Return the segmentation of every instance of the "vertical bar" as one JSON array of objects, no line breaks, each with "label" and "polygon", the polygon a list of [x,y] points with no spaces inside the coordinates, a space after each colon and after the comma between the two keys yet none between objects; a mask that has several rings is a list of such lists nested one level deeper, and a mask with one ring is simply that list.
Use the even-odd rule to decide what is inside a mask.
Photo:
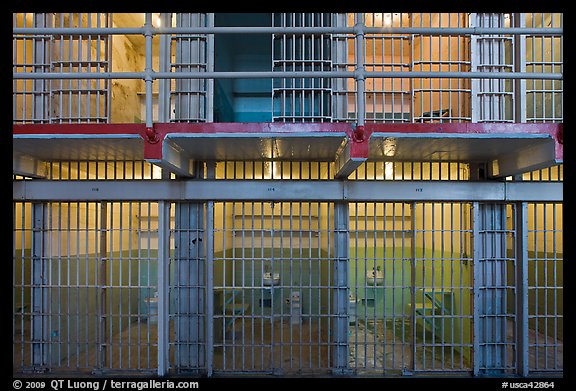
[{"label": "vertical bar", "polygon": [[[514,123],[526,123],[526,80],[520,79],[515,79],[514,92]],[[526,35],[514,35],[514,56],[513,58],[514,72],[526,72]],[[515,27],[526,27],[526,13],[518,13],[513,16]]]},{"label": "vertical bar", "polygon": [[365,99],[365,78],[364,74],[365,70],[364,59],[365,53],[364,32],[363,28],[365,27],[363,12],[356,14],[356,26],[358,30],[355,37],[355,41],[356,49],[355,47],[356,59],[356,69],[359,73],[356,77],[357,85],[357,89],[356,93],[357,97],[357,109],[356,107],[357,115],[357,126],[364,126],[365,120],[365,108],[366,104]]},{"label": "vertical bar", "polygon": [[349,204],[345,202],[338,202],[334,204],[334,214],[335,236],[334,248],[335,252],[334,271],[334,294],[333,301],[335,318],[334,321],[334,337],[333,366],[336,373],[342,373],[348,368],[348,317],[347,313],[348,297],[348,273],[349,251]]},{"label": "vertical bar", "polygon": [[528,353],[529,346],[528,333],[528,316],[529,312],[528,305],[528,213],[528,207],[526,202],[516,203],[516,254],[517,258],[516,267],[516,310],[517,362],[517,370],[519,375],[524,377],[528,375],[529,358]]},{"label": "vertical bar", "polygon": [[158,359],[158,365],[157,372],[160,377],[166,375],[169,365],[169,273],[170,251],[170,211],[171,203],[168,201],[160,201],[158,204],[158,279],[157,283],[158,301],[158,345],[157,349]]},{"label": "vertical bar", "polygon": [[146,128],[152,128],[153,124],[153,81],[152,76],[153,68],[152,61],[153,63],[152,42],[153,37],[151,32],[152,26],[152,13],[145,13],[145,53],[145,86],[146,94],[145,98],[146,110]]}]

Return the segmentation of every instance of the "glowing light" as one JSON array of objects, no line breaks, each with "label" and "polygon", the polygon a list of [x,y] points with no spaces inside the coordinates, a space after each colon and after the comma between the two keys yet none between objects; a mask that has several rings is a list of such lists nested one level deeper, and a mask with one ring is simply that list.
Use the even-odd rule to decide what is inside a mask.
[{"label": "glowing light", "polygon": [[383,21],[385,26],[391,26],[392,22],[392,14],[390,13],[385,13],[383,16]]},{"label": "glowing light", "polygon": [[393,173],[394,169],[393,162],[385,162],[385,179],[393,179]]},{"label": "glowing light", "polygon": [[161,178],[162,174],[162,169],[158,166],[153,164],[152,167],[152,177],[153,179],[157,179]]}]

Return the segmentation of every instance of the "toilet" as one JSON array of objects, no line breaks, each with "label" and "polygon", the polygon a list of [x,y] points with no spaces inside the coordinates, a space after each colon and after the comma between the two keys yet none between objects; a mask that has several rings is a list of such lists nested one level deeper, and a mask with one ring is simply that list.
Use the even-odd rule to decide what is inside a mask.
[{"label": "toilet", "polygon": [[297,325],[301,324],[301,318],[302,312],[300,298],[300,291],[292,291],[290,298],[290,325]]},{"label": "toilet", "polygon": [[158,323],[158,294],[156,291],[154,295],[155,296],[144,299],[144,300],[146,307],[146,314],[148,323],[154,324]]},{"label": "toilet", "polygon": [[356,323],[357,313],[357,299],[354,295],[350,295],[349,299],[348,310],[348,314],[349,324],[354,324]]}]

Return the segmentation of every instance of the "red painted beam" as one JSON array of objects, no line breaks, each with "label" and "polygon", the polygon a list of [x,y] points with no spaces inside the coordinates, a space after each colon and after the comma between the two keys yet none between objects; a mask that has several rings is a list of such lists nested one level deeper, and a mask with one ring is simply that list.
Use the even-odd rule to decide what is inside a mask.
[{"label": "red painted beam", "polygon": [[46,135],[50,134],[69,135],[107,135],[130,134],[135,134],[144,135],[146,128],[145,124],[137,123],[110,124],[104,123],[76,124],[13,124],[13,135]]},{"label": "red painted beam", "polygon": [[416,133],[420,134],[433,133],[475,134],[549,134],[555,136],[559,129],[562,128],[563,123],[415,123],[411,124],[401,123],[366,123],[365,128],[372,132],[394,133]]}]

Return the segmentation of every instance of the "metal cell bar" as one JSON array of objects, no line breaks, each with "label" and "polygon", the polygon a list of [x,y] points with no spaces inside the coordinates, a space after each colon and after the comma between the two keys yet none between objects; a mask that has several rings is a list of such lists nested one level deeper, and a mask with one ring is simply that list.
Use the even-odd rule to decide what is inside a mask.
[{"label": "metal cell bar", "polygon": [[334,291],[333,289],[334,332],[333,371],[340,372],[345,371],[348,366],[348,278],[349,246],[349,207],[347,203],[334,203],[334,226],[335,230],[334,251],[336,259],[334,262]]},{"label": "metal cell bar", "polygon": [[162,201],[158,205],[158,278],[157,282],[158,302],[158,349],[157,347],[158,357],[157,372],[159,376],[163,376],[167,373],[169,366],[169,305],[170,301],[169,290],[169,277],[170,269],[169,265],[170,259],[170,202]]}]

